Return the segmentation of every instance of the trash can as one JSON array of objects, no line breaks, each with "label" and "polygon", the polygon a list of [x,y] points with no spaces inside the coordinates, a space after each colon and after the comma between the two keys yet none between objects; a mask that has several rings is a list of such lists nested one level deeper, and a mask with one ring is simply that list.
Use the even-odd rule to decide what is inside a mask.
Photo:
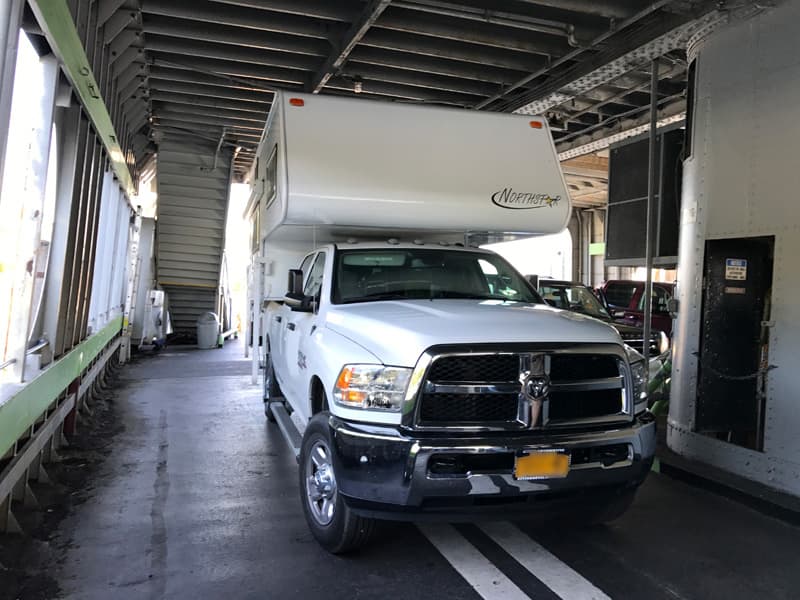
[{"label": "trash can", "polygon": [[212,312],[206,312],[199,317],[197,321],[197,346],[201,349],[211,349],[218,347],[219,321],[217,315]]}]

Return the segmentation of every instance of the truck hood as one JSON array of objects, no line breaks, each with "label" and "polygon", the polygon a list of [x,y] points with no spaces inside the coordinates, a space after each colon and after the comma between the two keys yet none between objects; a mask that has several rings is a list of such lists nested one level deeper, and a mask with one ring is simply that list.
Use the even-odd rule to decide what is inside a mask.
[{"label": "truck hood", "polygon": [[384,364],[398,366],[413,366],[424,351],[431,346],[446,344],[509,343],[621,343],[618,333],[610,326],[600,321],[572,312],[552,308],[545,305],[517,304],[491,300],[460,300],[435,300],[385,301],[332,306],[327,312],[326,327],[354,341],[378,357]]}]

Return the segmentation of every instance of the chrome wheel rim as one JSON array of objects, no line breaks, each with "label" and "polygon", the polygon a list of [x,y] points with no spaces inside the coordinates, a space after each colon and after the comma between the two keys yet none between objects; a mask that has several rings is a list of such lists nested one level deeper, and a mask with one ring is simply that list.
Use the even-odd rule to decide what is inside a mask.
[{"label": "chrome wheel rim", "polygon": [[337,491],[336,482],[330,458],[330,451],[325,441],[316,441],[307,456],[305,462],[306,497],[310,512],[316,522],[324,526],[330,524],[334,517]]}]

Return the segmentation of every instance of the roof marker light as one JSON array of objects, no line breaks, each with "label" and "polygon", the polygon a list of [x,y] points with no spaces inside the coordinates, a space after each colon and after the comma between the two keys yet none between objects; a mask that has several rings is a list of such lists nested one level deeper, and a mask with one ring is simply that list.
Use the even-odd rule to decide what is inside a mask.
[{"label": "roof marker light", "polygon": [[290,98],[289,103],[293,106],[301,107],[305,104],[303,99],[299,98]]},{"label": "roof marker light", "polygon": [[530,121],[529,124],[531,128],[537,129],[541,129],[544,127],[543,126],[542,122],[538,121]]}]

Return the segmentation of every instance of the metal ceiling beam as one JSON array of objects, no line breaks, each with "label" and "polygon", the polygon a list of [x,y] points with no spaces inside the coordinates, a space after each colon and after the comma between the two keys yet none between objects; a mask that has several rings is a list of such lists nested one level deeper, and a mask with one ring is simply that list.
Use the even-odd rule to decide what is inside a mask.
[{"label": "metal ceiling beam", "polygon": [[153,116],[154,121],[167,121],[190,122],[201,124],[221,126],[236,131],[241,130],[255,132],[261,132],[263,129],[263,122],[261,125],[244,122],[233,122],[226,118],[213,115],[203,115],[175,109],[175,111],[163,110]]},{"label": "metal ceiling beam", "polygon": [[442,90],[486,97],[498,92],[498,86],[494,84],[462,79],[454,77],[437,75],[424,72],[390,68],[361,63],[349,63],[341,76],[345,78],[358,78],[365,80],[381,81],[406,85],[417,86],[434,90]]},{"label": "metal ceiling beam", "polygon": [[242,98],[239,94],[248,92],[227,88],[223,88],[156,79],[151,76],[150,81],[150,97],[154,99],[165,99],[169,97],[193,99],[200,103],[206,103],[206,105],[215,105],[214,103],[221,103],[228,104],[232,107],[240,107],[240,110],[261,111],[269,108],[273,96],[262,94],[258,100],[251,97]]},{"label": "metal ceiling beam", "polygon": [[[478,100],[479,96],[433,90],[423,87],[410,86],[378,81],[364,80],[362,84],[363,93],[415,101],[420,101],[467,107],[472,105]],[[353,92],[353,81],[338,77],[334,77],[329,80],[328,88]]]},{"label": "metal ceiling beam", "polygon": [[[687,41],[694,33],[723,19],[723,14],[714,9],[715,3],[706,2],[699,10],[705,10],[707,14],[692,16],[671,14],[662,15],[626,38],[623,43],[615,46],[607,51],[596,54],[591,60],[582,61],[579,65],[568,70],[559,77],[552,77],[529,93],[527,98],[504,107],[525,114],[537,114],[551,106],[564,102],[564,95],[574,96],[610,80],[614,79],[652,59],[663,55],[672,50],[686,46]],[[526,84],[523,80],[519,84]]]},{"label": "metal ceiling beam", "polygon": [[459,3],[450,2],[445,0],[396,0],[393,6],[407,9],[422,13],[434,14],[459,19],[490,24],[537,33],[543,33],[560,37],[566,38],[569,44],[575,46],[579,44],[578,40],[588,40],[602,32],[595,27],[577,26],[570,22],[547,19],[518,12],[500,10],[495,7],[473,7]]},{"label": "metal ceiling beam", "polygon": [[[222,128],[218,127],[207,127],[202,130],[199,130],[190,125],[179,123],[165,124],[156,125],[157,137],[190,136],[194,138],[204,139],[217,144],[222,136]],[[238,146],[249,151],[253,151],[257,148],[258,138],[252,139],[234,136],[232,137],[227,130],[224,139],[223,144],[227,146]]]},{"label": "metal ceiling beam", "polygon": [[210,2],[197,2],[193,0],[170,0],[166,3],[162,0],[142,0],[142,13],[182,18],[190,20],[238,26],[264,31],[270,31],[326,39],[340,32],[338,28],[307,17],[243,7],[233,7]]},{"label": "metal ceiling beam", "polygon": [[164,52],[211,59],[220,59],[257,65],[311,71],[316,68],[318,61],[315,57],[310,56],[263,50],[259,50],[210,42],[201,42],[157,35],[148,35],[147,44],[148,51]]},{"label": "metal ceiling beam", "polygon": [[103,25],[123,7],[127,0],[98,0],[98,4],[97,23],[98,27]]},{"label": "metal ceiling beam", "polygon": [[[633,93],[637,91],[648,87],[651,84],[647,80],[636,87],[623,90],[614,94],[608,95],[601,100],[591,104],[586,108],[575,113],[567,113],[566,118],[571,120],[589,112],[598,112],[599,109],[611,103],[619,103],[626,104],[625,99]],[[669,78],[685,70],[680,66],[674,66],[664,65],[658,76],[662,79]],[[643,101],[634,103],[633,106],[644,106],[649,104],[649,94],[643,94]]]},{"label": "metal ceiling beam", "polygon": [[222,99],[217,99],[206,96],[178,94],[166,92],[162,92],[158,90],[151,90],[149,97],[152,101],[180,105],[195,106],[199,106],[212,109],[236,111],[236,114],[247,114],[252,115],[261,121],[265,121],[267,115],[270,109],[271,104],[257,104],[248,102],[240,103]]},{"label": "metal ceiling beam", "polygon": [[390,7],[383,15],[376,28],[385,29],[472,43],[496,48],[509,49],[541,55],[560,57],[572,49],[564,39],[545,34],[533,35],[509,28],[488,24],[471,24],[467,28],[451,17],[442,17],[435,15],[427,15],[423,18],[409,10]]},{"label": "metal ceiling beam", "polygon": [[129,48],[133,46],[137,47],[141,47],[141,33],[138,29],[129,28],[122,31],[111,39],[110,43],[108,43],[111,54],[111,60],[124,52]]},{"label": "metal ceiling beam", "polygon": [[[586,48],[575,49],[543,68],[532,72],[499,94],[480,103],[475,108],[480,109],[485,108],[511,94],[516,92],[521,87],[533,82],[541,77],[545,77],[554,69],[563,65],[568,69],[570,62],[580,58],[586,49],[593,48],[598,48],[616,34],[625,29],[639,23],[670,3],[673,0],[657,0],[620,23],[614,23],[615,27],[610,27],[608,31],[594,39]],[[506,107],[501,107],[496,110],[505,110]],[[594,67],[590,67],[585,70],[589,71]]]},{"label": "metal ceiling beam", "polygon": [[490,48],[459,41],[433,38],[429,36],[373,28],[363,38],[356,52],[365,47],[371,47],[408,53],[414,55],[437,57],[442,59],[460,61],[528,73],[546,67],[547,59],[541,55],[529,54],[511,50]]},{"label": "metal ceiling beam", "polygon": [[233,135],[237,135],[240,133],[250,133],[253,138],[260,138],[263,128],[253,127],[247,127],[240,125],[235,125],[228,120],[212,117],[206,117],[193,115],[180,112],[177,113],[171,112],[164,112],[160,115],[153,115],[153,124],[181,124],[185,127],[188,122],[197,127],[217,126],[224,127]]},{"label": "metal ceiling beam", "polygon": [[64,71],[70,81],[105,149],[112,168],[125,194],[130,198],[135,192],[133,179],[125,161],[125,156],[110,117],[108,109],[99,91],[99,86],[93,75],[91,65],[87,57],[68,7],[64,0],[29,0],[29,4],[48,41],[51,48],[60,61]]},{"label": "metal ceiling beam", "polygon": [[180,102],[157,100],[154,99],[152,106],[152,113],[155,118],[162,113],[167,114],[173,111],[179,111],[189,115],[217,117],[228,120],[243,127],[256,127],[263,128],[266,118],[266,113],[261,114],[247,111],[241,111],[222,106],[211,107],[189,102]]},{"label": "metal ceiling beam", "polygon": [[[596,151],[607,147],[611,144],[647,131],[649,127],[650,118],[648,112],[649,107],[645,106],[637,115],[608,123],[608,126],[597,128],[590,132],[574,135],[563,141],[556,141],[556,148],[561,160]],[[678,99],[660,105],[658,111],[658,126],[661,127],[668,124],[682,121],[685,117],[685,99]]]},{"label": "metal ceiling beam", "polygon": [[557,9],[591,14],[608,18],[621,19],[629,17],[634,12],[630,9],[631,3],[617,2],[606,0],[520,0],[526,4]]},{"label": "metal ceiling beam", "polygon": [[344,64],[355,47],[388,6],[391,0],[370,0],[361,12],[354,20],[346,32],[335,45],[335,50],[331,53],[323,64],[312,76],[309,88],[312,93],[319,93],[333,75],[341,70]]},{"label": "metal ceiling beam", "polygon": [[[552,7],[538,4],[531,0],[443,0],[451,4],[456,3],[460,6],[483,10],[506,12],[526,18],[530,18],[545,22],[549,21],[555,23],[568,23],[577,27],[586,27],[590,29],[607,27],[609,23],[609,18],[583,11],[563,9],[561,3],[556,3],[556,7]],[[442,0],[421,0],[427,4],[435,4]]]},{"label": "metal ceiling beam", "polygon": [[349,22],[352,15],[359,10],[359,3],[351,0],[338,0],[334,3],[327,0],[304,0],[300,3],[295,0],[212,0],[216,3],[261,9],[321,19]]},{"label": "metal ceiling beam", "polygon": [[[146,65],[143,63],[133,63],[125,70],[120,73],[116,80],[117,90],[125,89],[136,77],[144,77],[146,74]],[[141,84],[142,79],[140,79]]]},{"label": "metal ceiling beam", "polygon": [[130,47],[117,57],[112,64],[112,75],[115,79],[132,64],[136,61],[144,62],[144,50],[140,47]]},{"label": "metal ceiling beam", "polygon": [[349,65],[361,63],[427,73],[493,83],[500,85],[511,84],[519,78],[518,72],[505,69],[498,69],[491,66],[421,55],[409,55],[405,53],[360,45],[350,54]]},{"label": "metal ceiling beam", "polygon": [[107,20],[103,26],[103,36],[106,44],[108,44],[126,28],[136,20],[137,13],[133,11],[123,9],[116,12]]},{"label": "metal ceiling beam", "polygon": [[171,69],[163,67],[154,67],[150,69],[149,81],[151,89],[155,89],[172,92],[206,96],[259,103],[264,102],[271,102],[272,93],[263,90],[247,89],[234,87],[214,76],[205,76],[199,73],[176,69]]},{"label": "metal ceiling beam", "polygon": [[[197,71],[208,74],[217,74],[241,78],[252,78],[282,85],[286,84],[305,85],[308,78],[308,73],[302,71],[280,68],[248,63],[222,60],[214,60],[206,58],[195,58],[182,54],[171,54],[159,52],[152,52],[152,64],[170,67],[185,68],[191,71]],[[258,82],[254,82],[255,87]]]},{"label": "metal ceiling beam", "polygon": [[201,71],[195,68],[181,57],[176,57],[170,62],[156,58],[150,68],[150,74],[157,79],[185,83],[219,87],[224,89],[239,90],[256,94],[272,94],[274,90],[273,86],[254,79],[240,78],[219,73],[212,73],[207,70]]},{"label": "metal ceiling beam", "polygon": [[179,38],[228,44],[245,47],[315,56],[327,56],[330,50],[330,44],[324,40],[274,32],[266,32],[244,27],[201,22],[154,15],[147,15],[142,26],[146,33],[164,35]]}]

